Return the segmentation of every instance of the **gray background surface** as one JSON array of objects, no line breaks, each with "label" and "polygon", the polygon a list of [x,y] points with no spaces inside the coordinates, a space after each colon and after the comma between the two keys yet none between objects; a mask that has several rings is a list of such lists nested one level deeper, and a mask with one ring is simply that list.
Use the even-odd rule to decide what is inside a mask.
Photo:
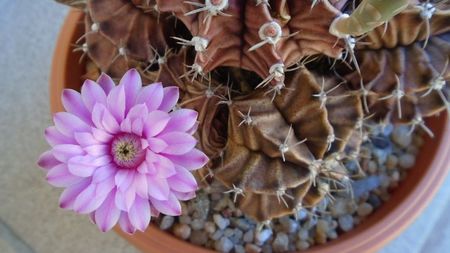
[{"label": "gray background surface", "polygon": [[[49,72],[53,50],[58,33],[68,9],[50,0],[0,0],[0,215],[0,253],[24,253],[37,252],[42,253],[65,252],[69,253],[90,252],[126,252],[138,252],[113,232],[103,234],[84,217],[58,208],[58,201],[60,190],[53,188],[46,183],[44,173],[35,166],[36,157],[48,148],[43,137],[43,131],[51,122],[49,113],[48,84]],[[399,237],[384,248],[382,253],[449,252],[450,245],[450,180],[448,177],[445,183],[424,213]]]}]

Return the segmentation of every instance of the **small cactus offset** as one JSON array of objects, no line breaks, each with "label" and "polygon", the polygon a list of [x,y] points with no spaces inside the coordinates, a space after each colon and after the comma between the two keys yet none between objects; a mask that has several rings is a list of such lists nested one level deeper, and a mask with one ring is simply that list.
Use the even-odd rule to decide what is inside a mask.
[{"label": "small cactus offset", "polygon": [[314,208],[322,199],[332,198],[335,191],[351,191],[350,183],[351,179],[344,165],[347,161],[359,159],[360,145],[368,136],[365,120],[405,124],[425,130],[429,135],[433,135],[423,118],[436,115],[445,110],[450,113],[449,102],[450,90],[446,84],[450,76],[450,5],[441,2],[408,0],[366,0],[358,1],[336,0],[98,0],[59,1],[85,10],[85,33],[78,41],[77,51],[82,51],[99,70],[117,78],[131,68],[136,68],[145,81],[175,85],[180,88],[180,107],[193,109],[198,112],[198,146],[210,159],[209,164],[198,173],[197,180],[207,185],[211,177],[221,182],[244,213],[260,222],[295,213],[301,208]]}]

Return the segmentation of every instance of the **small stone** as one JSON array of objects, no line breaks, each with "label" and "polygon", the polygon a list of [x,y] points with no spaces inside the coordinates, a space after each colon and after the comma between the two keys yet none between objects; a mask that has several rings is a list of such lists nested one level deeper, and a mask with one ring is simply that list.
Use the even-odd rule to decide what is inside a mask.
[{"label": "small stone", "polygon": [[201,246],[202,245],[206,244],[208,237],[205,231],[198,230],[193,230],[189,239],[189,241],[193,244]]},{"label": "small stone", "polygon": [[398,157],[394,155],[389,155],[387,159],[385,164],[387,169],[392,169],[396,168],[396,167],[398,163]]},{"label": "small stone", "polygon": [[226,253],[230,252],[233,248],[234,246],[232,242],[227,238],[226,237],[222,237],[221,239],[215,242],[214,246],[217,251],[221,252]]},{"label": "small stone", "polygon": [[314,239],[316,243],[321,244],[325,244],[327,241],[327,235],[325,234],[319,233],[315,233]]},{"label": "small stone", "polygon": [[234,248],[234,253],[246,253],[246,252],[245,248],[241,245],[235,245]]},{"label": "small stone", "polygon": [[338,236],[337,232],[335,230],[331,230],[327,232],[327,237],[331,239],[336,239]]},{"label": "small stone", "polygon": [[305,220],[308,216],[308,215],[307,211],[303,208],[301,208],[297,213],[297,219],[300,221]]},{"label": "small stone", "polygon": [[316,231],[317,233],[321,233],[326,234],[328,232],[329,228],[329,224],[326,220],[320,219],[317,222],[316,227]]},{"label": "small stone", "polygon": [[368,199],[368,203],[374,207],[374,208],[378,208],[381,204],[382,203],[380,199],[377,195],[373,194],[370,194],[369,198]]},{"label": "small stone", "polygon": [[277,234],[272,244],[273,250],[278,253],[284,252],[288,251],[289,247],[289,239],[287,235],[287,234],[281,232]]},{"label": "small stone", "polygon": [[399,167],[407,169],[413,167],[415,163],[415,156],[407,153],[408,154],[404,154],[399,157]]},{"label": "small stone", "polygon": [[192,220],[190,216],[184,215],[183,215],[179,217],[179,222],[182,224],[190,224]]},{"label": "small stone", "polygon": [[366,216],[372,213],[373,209],[373,207],[368,203],[362,203],[362,204],[358,206],[357,211],[358,215],[361,216]]},{"label": "small stone", "polygon": [[233,234],[230,236],[230,240],[232,240],[232,242],[236,244],[241,241],[243,236],[243,232],[237,228],[233,230]]},{"label": "small stone", "polygon": [[192,229],[195,230],[199,230],[203,229],[205,225],[205,221],[203,220],[198,219],[194,219],[191,223],[191,225],[190,223]]},{"label": "small stone", "polygon": [[246,253],[260,253],[262,249],[258,246],[254,244],[248,243],[245,245],[245,249]]},{"label": "small stone", "polygon": [[379,176],[367,176],[369,177],[363,179],[352,182],[353,193],[355,198],[357,199],[358,198],[363,194],[379,187],[382,181]]},{"label": "small stone", "polygon": [[211,235],[210,236],[211,239],[216,241],[220,239],[223,235],[224,234],[223,230],[218,230]]},{"label": "small stone", "polygon": [[209,198],[208,194],[201,192],[197,194],[196,198],[190,201],[189,204],[191,205],[190,207],[193,211],[192,217],[196,219],[206,220],[208,216],[210,210],[211,202]]},{"label": "small stone", "polygon": [[302,240],[306,241],[309,237],[309,233],[308,229],[302,228],[298,231],[298,235],[297,233],[299,239]]},{"label": "small stone", "polygon": [[391,175],[390,177],[392,181],[397,182],[400,180],[400,175],[399,171],[394,171]]},{"label": "small stone", "polygon": [[378,166],[377,165],[375,161],[371,160],[372,161],[369,161],[366,169],[368,169],[366,170],[372,174],[375,174],[377,171]]},{"label": "small stone", "polygon": [[322,244],[326,243],[327,239],[327,233],[329,229],[329,227],[328,222],[322,219],[319,219],[317,222],[315,234],[315,239],[318,243]]},{"label": "small stone", "polygon": [[270,244],[265,244],[267,245],[262,246],[262,253],[271,253],[273,252],[272,248]]},{"label": "small stone", "polygon": [[398,145],[403,148],[404,148],[408,147],[411,143],[412,141],[412,137],[409,133],[409,128],[405,126],[400,126],[395,128],[391,136],[392,140]]},{"label": "small stone", "polygon": [[254,231],[252,230],[248,230],[243,236],[243,241],[248,243],[253,242],[254,236]]},{"label": "small stone", "polygon": [[271,229],[265,229],[258,232],[257,232],[255,237],[256,241],[257,244],[260,245],[264,244],[272,235],[272,233],[273,233]]},{"label": "small stone", "polygon": [[210,221],[206,222],[204,226],[204,229],[208,234],[212,234],[216,231],[216,227],[214,223]]},{"label": "small stone", "polygon": [[244,231],[248,231],[251,227],[251,226],[247,220],[243,218],[239,218],[241,219],[233,219],[231,222],[234,226],[239,228],[240,229]]},{"label": "small stone", "polygon": [[279,219],[280,223],[281,224],[284,231],[288,233],[293,233],[297,231],[299,226],[299,225],[296,221],[292,219],[287,216],[286,216]]},{"label": "small stone", "polygon": [[297,240],[296,245],[297,250],[305,250],[309,248],[310,246],[310,244],[306,241],[298,241]]},{"label": "small stone", "polygon": [[336,198],[335,200],[329,208],[330,208],[331,215],[334,217],[339,217],[337,216],[343,215],[347,213],[347,200],[343,198]]},{"label": "small stone", "polygon": [[176,234],[174,235],[184,240],[188,239],[190,237],[191,233],[191,229],[188,225],[184,224],[176,224],[173,229],[173,233]]},{"label": "small stone", "polygon": [[230,225],[230,220],[228,219],[223,218],[220,214],[214,214],[213,217],[213,219],[216,225],[222,230],[226,228]]},{"label": "small stone", "polygon": [[169,229],[173,225],[175,218],[172,216],[164,216],[161,221],[159,226],[161,230],[165,230]]},{"label": "small stone", "polygon": [[340,228],[344,231],[347,232],[353,229],[354,223],[352,215],[348,214],[346,215],[340,216],[338,219],[338,223]]},{"label": "small stone", "polygon": [[[391,149],[374,149],[373,151],[374,157],[376,160],[376,161],[378,164],[379,165],[385,164],[388,157],[391,151]],[[378,166],[374,169],[372,167],[371,173],[376,173]]]},{"label": "small stone", "polygon": [[230,228],[226,228],[228,229],[225,229],[224,234],[224,236],[229,237],[231,237],[233,235],[234,231],[234,230]]}]

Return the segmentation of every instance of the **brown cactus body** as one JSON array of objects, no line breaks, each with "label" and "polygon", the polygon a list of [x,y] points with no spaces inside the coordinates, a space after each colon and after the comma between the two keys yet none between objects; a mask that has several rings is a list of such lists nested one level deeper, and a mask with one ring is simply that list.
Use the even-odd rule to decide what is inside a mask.
[{"label": "brown cactus body", "polygon": [[[263,221],[289,214],[306,207],[314,207],[335,188],[345,187],[349,180],[343,161],[358,159],[360,146],[366,133],[362,121],[371,117],[376,120],[386,120],[423,126],[422,117],[431,116],[448,107],[447,99],[449,92],[446,82],[450,75],[447,63],[450,56],[450,19],[447,5],[438,6],[421,4],[417,7],[407,9],[388,22],[386,31],[382,25],[356,41],[349,35],[338,38],[329,32],[331,24],[351,5],[349,1],[271,0],[267,1],[241,0],[88,0],[80,8],[86,8],[86,34],[80,41],[81,46],[77,49],[85,52],[100,70],[118,78],[129,68],[137,68],[147,82],[161,81],[166,85],[177,85],[181,91],[179,105],[199,111],[198,146],[212,159],[207,169],[202,170],[199,180],[213,176],[230,189],[226,192],[234,194],[242,211],[259,221]],[[335,58],[337,63],[331,66],[316,58]],[[443,8],[434,10],[430,7]]]}]

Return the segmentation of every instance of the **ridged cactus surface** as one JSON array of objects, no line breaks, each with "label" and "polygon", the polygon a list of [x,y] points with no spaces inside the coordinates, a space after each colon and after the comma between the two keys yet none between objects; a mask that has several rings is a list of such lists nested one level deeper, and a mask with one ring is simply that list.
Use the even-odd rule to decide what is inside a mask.
[{"label": "ridged cactus surface", "polygon": [[[434,115],[448,108],[449,91],[446,82],[450,75],[448,65],[450,54],[450,5],[430,2],[402,1],[394,3],[388,1],[302,0],[89,0],[85,1],[61,1],[84,9],[86,33],[79,40],[76,50],[84,51],[100,70],[118,78],[130,68],[137,68],[146,81],[179,86],[181,93],[179,105],[199,111],[198,146],[212,159],[207,168],[203,169],[198,178],[206,184],[212,176],[223,183],[235,197],[242,211],[260,222],[293,213],[302,208],[314,207],[325,198],[331,198],[334,191],[348,190],[350,180],[344,165],[347,161],[359,159],[359,147],[370,133],[364,121],[369,120],[408,124],[414,127],[420,126],[431,135],[422,118]],[[350,35],[364,33],[358,37]]]}]

